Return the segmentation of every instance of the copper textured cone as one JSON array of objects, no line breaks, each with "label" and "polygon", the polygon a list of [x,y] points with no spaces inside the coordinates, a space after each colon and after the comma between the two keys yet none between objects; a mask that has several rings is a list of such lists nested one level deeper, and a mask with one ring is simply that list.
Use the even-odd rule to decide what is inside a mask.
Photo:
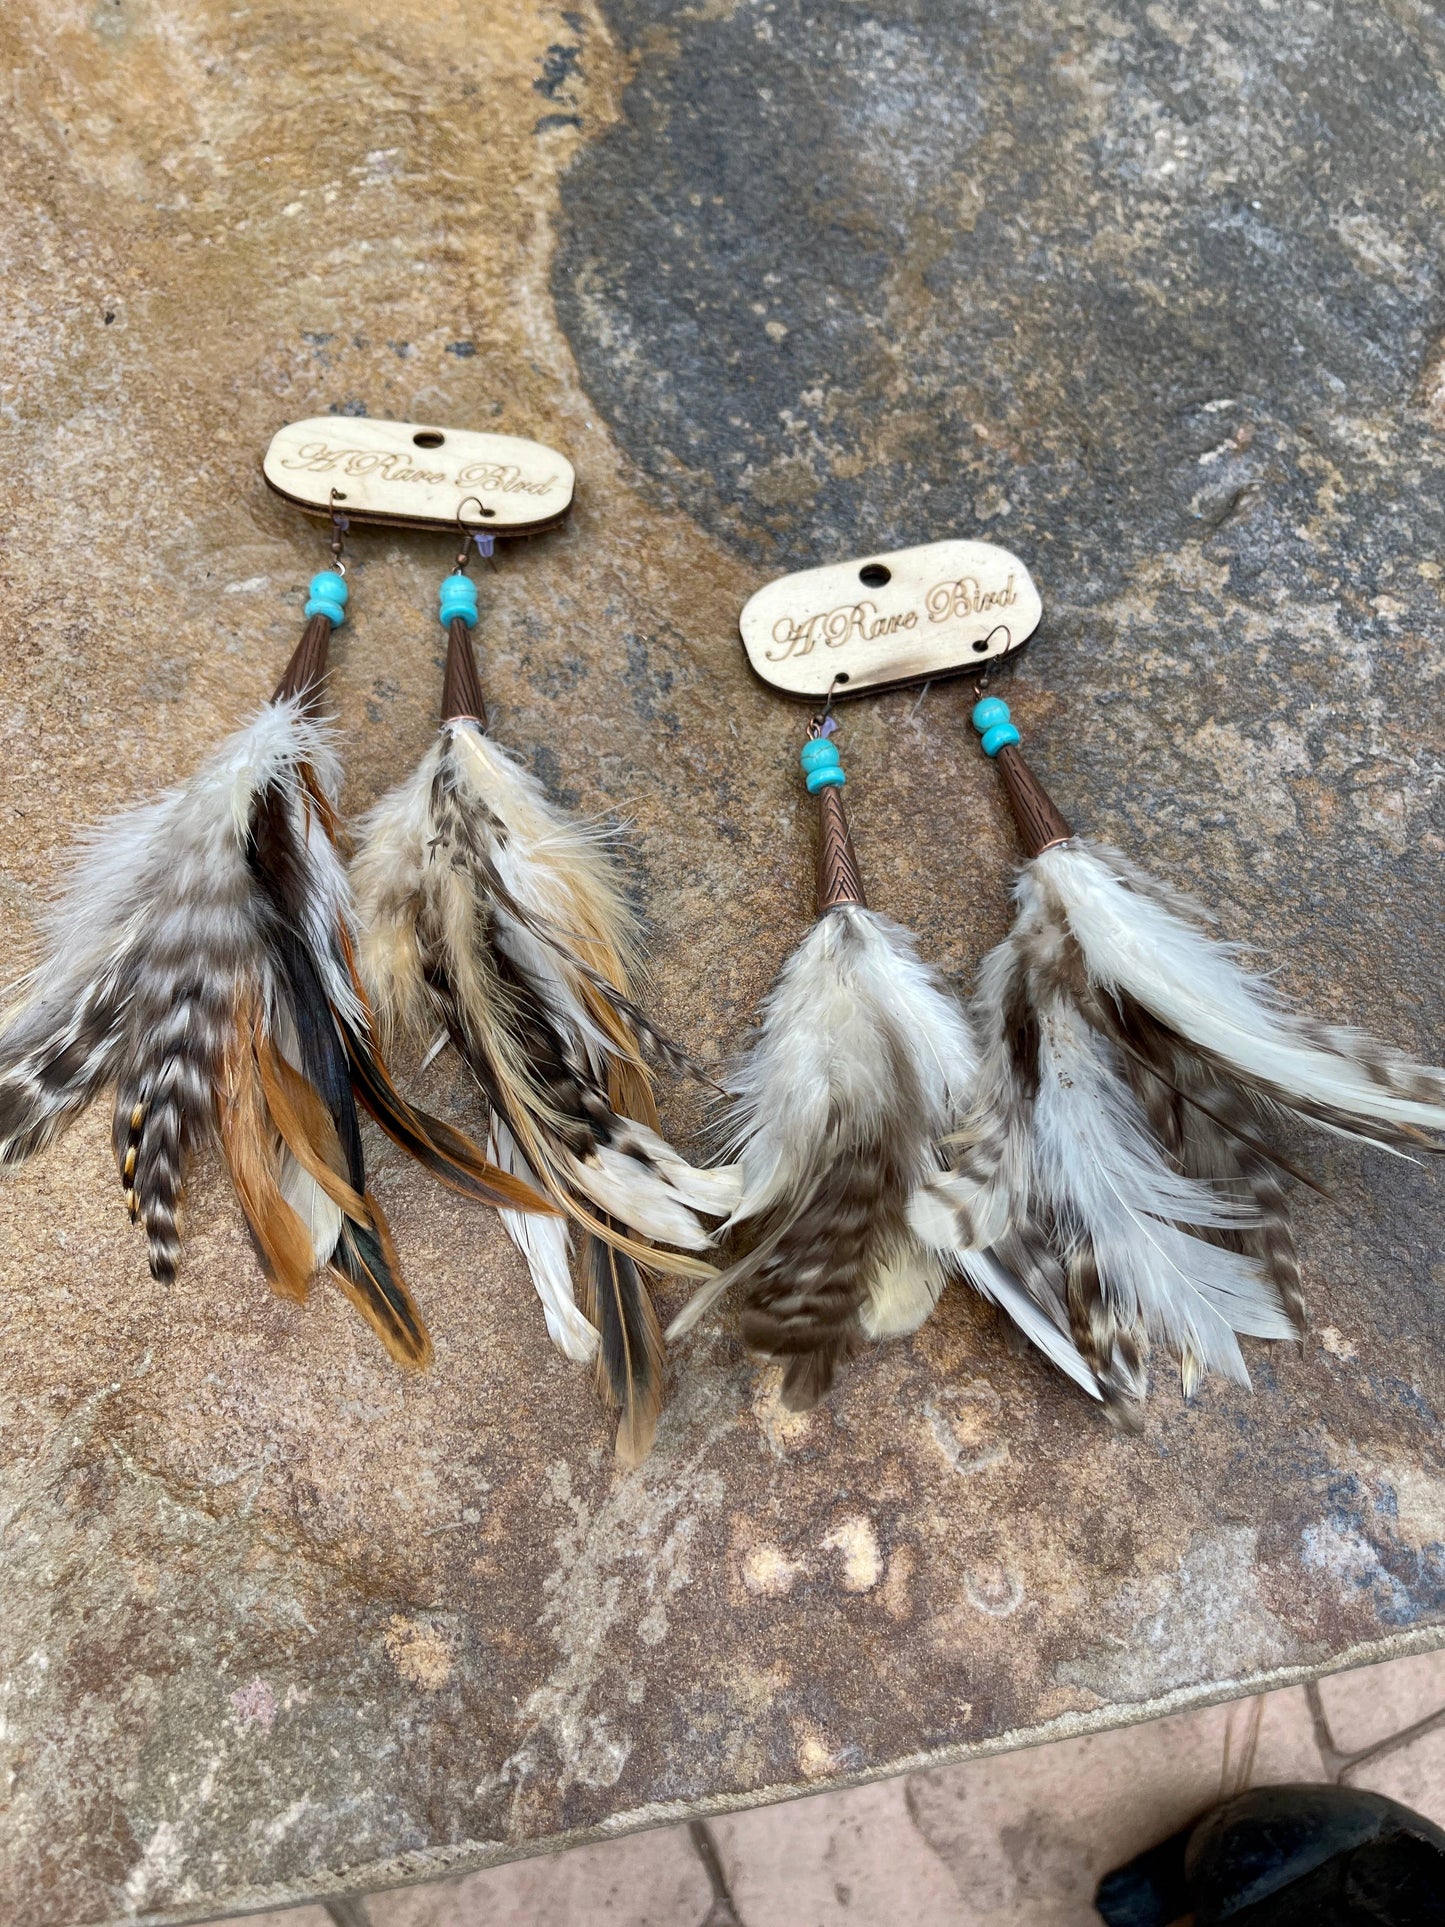
[{"label": "copper textured cone", "polygon": [[485,729],[487,716],[471,642],[469,626],[461,616],[451,618],[443,688],[441,718],[443,723],[455,719],[472,719]]},{"label": "copper textured cone", "polygon": [[841,904],[851,903],[866,907],[866,899],[839,786],[828,786],[819,791],[820,831],[818,874],[818,911],[820,915]]},{"label": "copper textured cone", "polygon": [[1011,745],[999,749],[995,760],[1006,787],[1025,848],[1026,857],[1033,858],[1049,848],[1072,837],[1073,831],[1016,747]]},{"label": "copper textured cone", "polygon": [[305,697],[309,703],[318,693],[326,672],[330,638],[334,625],[326,614],[317,614],[308,620],[295,650],[272,696],[272,702],[280,702],[299,696]]}]

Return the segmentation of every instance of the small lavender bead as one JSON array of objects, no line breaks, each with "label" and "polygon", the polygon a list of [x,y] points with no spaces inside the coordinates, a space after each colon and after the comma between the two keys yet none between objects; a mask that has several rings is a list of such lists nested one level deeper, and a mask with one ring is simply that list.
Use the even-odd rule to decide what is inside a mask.
[{"label": "small lavender bead", "polygon": [[971,720],[974,727],[981,735],[997,725],[1010,723],[1010,712],[1007,704],[997,697],[987,697],[980,700],[971,711]]},{"label": "small lavender bead", "polygon": [[1003,747],[1017,744],[1021,741],[1019,731],[1011,722],[1000,722],[987,729],[982,738],[981,746],[985,754],[991,758],[996,756]]},{"label": "small lavender bead", "polygon": [[810,794],[815,794],[827,787],[842,787],[846,782],[846,775],[842,768],[836,765],[828,766],[824,765],[808,772],[805,779],[807,788]]},{"label": "small lavender bead", "polygon": [[840,756],[836,745],[828,738],[816,738],[805,743],[800,752],[800,762],[804,772],[826,767],[837,767],[840,763]]}]

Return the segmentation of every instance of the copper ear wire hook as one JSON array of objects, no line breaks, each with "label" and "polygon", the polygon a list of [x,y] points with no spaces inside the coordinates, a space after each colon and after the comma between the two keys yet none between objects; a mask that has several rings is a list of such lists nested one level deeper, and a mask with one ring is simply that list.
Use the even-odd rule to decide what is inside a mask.
[{"label": "copper ear wire hook", "polygon": [[811,741],[832,733],[838,728],[833,713],[834,696],[840,677],[835,674],[828,688],[823,711],[811,718],[807,739]]},{"label": "copper ear wire hook", "polygon": [[[1003,654],[992,656],[979,666],[973,686],[972,702],[976,703],[982,696],[995,671],[1002,665],[1011,661],[1011,655],[1016,652],[1006,650]],[[985,643],[1002,628],[1007,632],[1006,625],[999,624],[985,639]]]},{"label": "copper ear wire hook", "polygon": [[463,521],[463,514],[468,504],[475,504],[480,515],[484,517],[494,515],[495,511],[488,510],[479,497],[471,494],[459,503],[455,519],[457,528],[462,537],[462,547],[457,557],[455,567],[457,573],[466,574],[474,542],[478,549],[495,568],[495,561],[490,547],[482,550],[480,538],[488,533],[484,530],[474,529]]}]

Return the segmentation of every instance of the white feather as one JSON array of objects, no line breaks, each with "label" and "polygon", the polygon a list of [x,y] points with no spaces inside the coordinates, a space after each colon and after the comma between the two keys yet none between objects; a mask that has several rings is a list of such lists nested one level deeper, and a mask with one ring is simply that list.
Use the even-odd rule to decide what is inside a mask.
[{"label": "white feather", "polygon": [[1054,1213],[1064,1245],[1079,1232],[1092,1242],[1106,1299],[1126,1325],[1141,1324],[1149,1334],[1241,1384],[1250,1382],[1234,1333],[1270,1338],[1292,1338],[1293,1328],[1268,1281],[1255,1264],[1232,1250],[1189,1236],[1175,1221],[1206,1227],[1245,1226],[1252,1220],[1248,1211],[1171,1171],[1153,1145],[1136,1102],[1106,1059],[1108,1049],[1073,1008],[1058,1003],[1043,1016],[1039,1084],[1035,1113],[1035,1175],[1038,1193]]},{"label": "white feather", "polygon": [[[576,1305],[569,1263],[569,1233],[566,1219],[504,1209],[499,1214],[504,1228],[526,1261],[544,1316],[549,1336],[559,1352],[577,1363],[590,1364],[596,1356],[600,1335]],[[488,1155],[499,1168],[535,1186],[536,1180],[505,1123],[494,1115],[491,1123]]]},{"label": "white feather", "polygon": [[1103,1397],[1093,1372],[1079,1353],[1069,1333],[1048,1318],[988,1252],[965,1252],[957,1254],[957,1263],[981,1294],[1006,1312],[1022,1331],[1057,1367],[1096,1400]]},{"label": "white feather", "polygon": [[[1199,1048],[1211,1052],[1246,1079],[1266,1081],[1287,1103],[1291,1097],[1331,1107],[1350,1116],[1437,1131],[1445,1130],[1445,1074],[1388,1052],[1358,1032],[1303,1024],[1266,978],[1240,967],[1237,948],[1211,938],[1151,889],[1132,886],[1123,860],[1076,839],[1043,852],[1023,873],[1018,890],[1020,902],[1042,886],[1055,893],[1080,944],[1091,979],[1101,986],[1123,990]],[[1357,1052],[1388,1055],[1397,1079],[1435,1087],[1434,1098],[1398,1091],[1372,1077]]]},{"label": "white feather", "polygon": [[844,904],[820,918],[786,963],[765,1003],[757,1041],[733,1068],[731,1083],[737,1097],[734,1138],[741,1168],[742,1194],[729,1225],[743,1223],[797,1188],[809,1174],[819,1148],[829,1142],[830,1120],[842,1116],[865,1141],[879,1116],[894,1109],[897,1042],[905,1049],[923,1101],[918,1155],[920,1180],[933,1166],[924,1142],[944,1135],[967,1103],[976,1062],[974,1043],[963,1014],[918,956],[910,933],[866,908]]},{"label": "white feather", "polygon": [[688,1250],[701,1250],[712,1243],[709,1233],[650,1168],[628,1157],[612,1145],[602,1145],[582,1160],[559,1146],[555,1153],[557,1165],[597,1206],[646,1239]]}]

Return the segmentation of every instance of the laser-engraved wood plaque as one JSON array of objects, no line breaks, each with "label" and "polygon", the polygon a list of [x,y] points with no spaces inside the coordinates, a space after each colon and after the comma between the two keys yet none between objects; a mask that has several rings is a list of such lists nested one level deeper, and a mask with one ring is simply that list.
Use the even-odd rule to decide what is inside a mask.
[{"label": "laser-engraved wood plaque", "polygon": [[531,440],[500,434],[366,418],[326,416],[288,424],[273,437],[263,462],[264,478],[273,490],[307,513],[326,515],[334,508],[357,524],[377,524],[425,530],[455,530],[459,525],[505,537],[535,532],[558,523],[571,507],[575,486],[574,468],[562,454]]},{"label": "laser-engraved wood plaque", "polygon": [[1017,556],[995,545],[967,540],[947,540],[792,574],[768,584],[747,601],[739,622],[750,665],[766,683],[785,693],[815,700],[846,697],[977,669],[1021,646],[1040,622],[1042,603],[1027,568]]}]

